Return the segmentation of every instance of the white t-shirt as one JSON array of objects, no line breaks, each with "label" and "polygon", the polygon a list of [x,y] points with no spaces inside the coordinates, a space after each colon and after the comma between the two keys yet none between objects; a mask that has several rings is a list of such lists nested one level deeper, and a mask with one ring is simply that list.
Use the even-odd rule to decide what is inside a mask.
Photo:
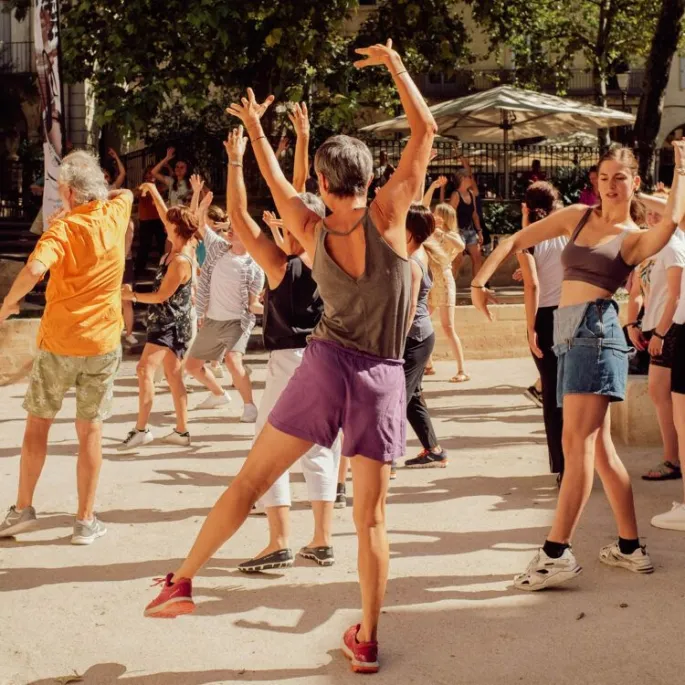
[{"label": "white t-shirt", "polygon": [[[642,322],[642,331],[652,331],[657,327],[662,316],[668,298],[667,271],[672,268],[685,268],[685,236],[678,228],[667,244],[656,256],[655,262],[650,275],[650,283],[647,297],[644,304],[645,312]],[[683,298],[681,293],[680,304],[682,306]]]},{"label": "white t-shirt", "polygon": [[536,245],[533,250],[533,256],[535,261],[539,285],[539,307],[551,307],[558,306],[560,302],[564,271],[561,261],[561,255],[568,242],[568,237],[557,237],[542,242]]},{"label": "white t-shirt", "polygon": [[188,182],[184,179],[178,181],[176,191],[173,187],[176,179],[172,177],[165,177],[165,183],[168,188],[168,200],[167,205],[170,207],[185,203],[185,199],[191,190]]},{"label": "white t-shirt", "polygon": [[678,306],[674,315],[673,323],[680,324],[685,324],[685,271],[684,269],[681,279],[681,295],[679,299]]},{"label": "white t-shirt", "polygon": [[244,312],[244,305],[242,292],[243,284],[247,278],[250,258],[249,254],[241,255],[236,255],[229,251],[217,261],[211,276],[209,302],[206,315],[210,319],[221,321],[240,320]]}]

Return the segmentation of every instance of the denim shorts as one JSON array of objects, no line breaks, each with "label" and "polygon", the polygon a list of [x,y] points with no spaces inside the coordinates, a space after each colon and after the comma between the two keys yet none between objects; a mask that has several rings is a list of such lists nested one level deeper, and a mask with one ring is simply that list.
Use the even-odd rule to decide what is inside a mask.
[{"label": "denim shorts", "polygon": [[554,314],[554,351],[558,357],[557,404],[562,407],[564,394],[594,394],[608,397],[612,401],[621,401],[625,398],[628,370],[628,354],[632,349],[627,343],[619,320],[617,303],[611,299],[599,299],[592,302],[558,308]]},{"label": "denim shorts", "polygon": [[460,233],[466,247],[478,244],[479,240],[478,233],[474,226],[466,229],[460,229]]}]

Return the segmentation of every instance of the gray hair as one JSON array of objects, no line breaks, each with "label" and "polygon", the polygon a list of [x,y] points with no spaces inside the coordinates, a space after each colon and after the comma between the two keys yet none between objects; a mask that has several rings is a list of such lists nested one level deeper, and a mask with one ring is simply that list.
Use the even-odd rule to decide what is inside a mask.
[{"label": "gray hair", "polygon": [[339,197],[345,197],[365,195],[373,169],[373,159],[369,148],[361,141],[355,138],[343,135],[337,135],[327,139],[318,150],[315,157],[315,170],[327,179],[328,185],[328,192]]},{"label": "gray hair", "polygon": [[305,192],[298,195],[306,207],[318,215],[322,218],[325,218],[326,214],[326,209],[323,200],[316,194],[309,192]]},{"label": "gray hair", "polygon": [[74,204],[78,206],[94,200],[106,200],[108,196],[108,188],[103,171],[96,157],[87,151],[79,150],[70,153],[64,157],[60,166],[58,178],[59,182],[72,190],[74,194]]}]

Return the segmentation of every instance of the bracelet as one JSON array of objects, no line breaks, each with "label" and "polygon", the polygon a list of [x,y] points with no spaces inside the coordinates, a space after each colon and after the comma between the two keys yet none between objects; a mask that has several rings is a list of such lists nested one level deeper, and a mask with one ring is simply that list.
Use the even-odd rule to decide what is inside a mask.
[{"label": "bracelet", "polygon": [[406,73],[408,73],[408,70],[405,69],[405,70],[398,72],[392,75],[395,77],[395,78]]},{"label": "bracelet", "polygon": [[665,340],[665,336],[664,336],[655,331],[653,332],[653,336],[663,341]]},{"label": "bracelet", "polygon": [[626,328],[638,328],[639,326],[638,322],[631,322],[626,324]]},{"label": "bracelet", "polygon": [[229,160],[229,165],[231,166],[243,168],[243,164],[238,162],[230,161]]},{"label": "bracelet", "polygon": [[474,285],[473,282],[470,286],[470,288],[475,289],[483,290],[487,290],[487,286],[483,285]]},{"label": "bracelet", "polygon": [[262,135],[258,137],[250,141],[253,146],[255,143],[256,142],[262,139],[266,139],[266,135]]}]

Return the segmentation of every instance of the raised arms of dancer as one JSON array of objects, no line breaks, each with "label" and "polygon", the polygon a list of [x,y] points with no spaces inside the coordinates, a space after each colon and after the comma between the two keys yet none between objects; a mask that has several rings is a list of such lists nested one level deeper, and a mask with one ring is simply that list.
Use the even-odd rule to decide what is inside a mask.
[{"label": "raised arms of dancer", "polygon": [[447,181],[447,177],[441,176],[435,180],[431,183],[423,197],[421,204],[426,207],[430,209],[435,190],[439,188],[442,189],[446,185]]},{"label": "raised arms of dancer", "polygon": [[293,187],[299,193],[305,192],[306,188],[306,183],[309,172],[309,153],[310,127],[307,106],[304,102],[301,104],[295,103],[292,111],[288,115],[290,120],[294,127],[296,134],[296,141],[293,178]]},{"label": "raised arms of dancer", "polygon": [[117,166],[117,175],[112,185],[112,189],[117,189],[121,188],[125,180],[126,176],[126,170],[118,154],[113,148],[109,148],[108,155],[113,159],[114,159]]},{"label": "raised arms of dancer", "polygon": [[675,230],[685,217],[685,140],[672,141],[675,157],[675,167],[674,180],[666,206],[660,210],[663,214],[662,222],[647,230],[632,233],[625,240],[622,247],[622,255],[627,264],[636,265],[660,251],[667,243]]},{"label": "raised arms of dancer", "polygon": [[165,157],[151,170],[151,174],[158,180],[162,182],[166,183],[167,179],[165,175],[161,173],[161,169],[168,165],[170,161],[174,158],[175,152],[175,148],[169,147],[167,149],[167,153]]},{"label": "raised arms of dancer", "polygon": [[226,190],[227,206],[233,229],[238,235],[248,252],[264,272],[271,289],[277,287],[283,279],[287,263],[287,258],[283,251],[266,236],[249,214],[247,195],[242,167],[247,140],[243,135],[243,127],[239,126],[229,133],[224,145],[228,156],[227,186]]},{"label": "raised arms of dancer", "polygon": [[193,174],[190,178],[190,183],[192,190],[192,196],[190,204],[190,211],[197,215],[203,188],[204,186],[204,182],[198,174]]},{"label": "raised arms of dancer", "polygon": [[400,254],[406,253],[405,221],[408,210],[424,181],[437,128],[435,121],[423,97],[404,66],[401,58],[397,52],[392,49],[392,40],[388,40],[386,44],[356,49],[357,53],[366,57],[354,63],[357,68],[379,65],[383,65],[389,70],[397,87],[401,102],[410,127],[410,138],[402,154],[397,169],[388,182],[381,188],[371,206],[376,226],[382,234],[389,232],[390,242]]},{"label": "raised arms of dancer", "polygon": [[263,212],[263,220],[269,229],[274,239],[275,244],[282,250],[285,252],[285,240],[283,234],[283,221],[277,218],[273,212],[267,210]]},{"label": "raised arms of dancer", "polygon": [[159,215],[168,231],[172,225],[168,223],[166,218],[168,209],[159,191],[154,183],[143,183],[140,187],[141,196],[144,196],[149,193],[152,198]]}]

